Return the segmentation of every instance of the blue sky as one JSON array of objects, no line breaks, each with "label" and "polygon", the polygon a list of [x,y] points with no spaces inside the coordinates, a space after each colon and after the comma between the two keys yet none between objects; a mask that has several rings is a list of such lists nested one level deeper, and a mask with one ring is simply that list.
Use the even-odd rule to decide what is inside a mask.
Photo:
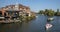
[{"label": "blue sky", "polygon": [[30,7],[32,11],[39,12],[37,11],[47,9],[51,9],[55,10],[59,8],[60,10],[60,0],[0,0],[0,8],[6,6],[7,5],[19,3]]}]

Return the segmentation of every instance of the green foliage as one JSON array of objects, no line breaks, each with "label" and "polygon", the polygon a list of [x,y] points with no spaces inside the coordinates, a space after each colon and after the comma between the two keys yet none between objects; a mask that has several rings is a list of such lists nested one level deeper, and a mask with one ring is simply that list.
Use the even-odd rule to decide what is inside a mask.
[{"label": "green foliage", "polygon": [[41,10],[40,9],[39,14],[43,14],[44,12],[45,11]]},{"label": "green foliage", "polygon": [[48,10],[47,13],[48,16],[54,16],[54,11],[52,10]]},{"label": "green foliage", "polygon": [[56,13],[55,11],[55,15],[57,16],[60,16],[60,13],[58,8]]},{"label": "green foliage", "polygon": [[35,18],[35,16],[34,15],[28,16],[22,16],[22,15],[19,17],[21,21],[29,21]]},{"label": "green foliage", "polygon": [[42,14],[49,16],[60,16],[59,8],[58,10],[57,8],[57,12],[53,12],[55,11],[51,9],[45,9],[45,11],[41,10],[37,13]]}]

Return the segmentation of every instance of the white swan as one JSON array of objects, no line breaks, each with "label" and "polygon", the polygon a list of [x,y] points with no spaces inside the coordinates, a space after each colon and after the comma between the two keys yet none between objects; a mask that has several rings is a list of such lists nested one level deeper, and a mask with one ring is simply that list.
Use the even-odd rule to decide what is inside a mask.
[{"label": "white swan", "polygon": [[52,24],[46,24],[46,28],[47,30],[53,26]]}]

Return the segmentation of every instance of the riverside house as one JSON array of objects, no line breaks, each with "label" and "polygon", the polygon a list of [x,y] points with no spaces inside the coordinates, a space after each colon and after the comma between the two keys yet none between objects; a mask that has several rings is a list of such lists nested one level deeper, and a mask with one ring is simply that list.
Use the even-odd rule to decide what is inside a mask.
[{"label": "riverside house", "polygon": [[18,4],[14,5],[10,5],[0,8],[0,17],[3,17],[8,19],[9,18],[17,18],[21,15],[26,15],[31,16],[32,15],[29,7],[27,6],[25,6],[21,4]]}]

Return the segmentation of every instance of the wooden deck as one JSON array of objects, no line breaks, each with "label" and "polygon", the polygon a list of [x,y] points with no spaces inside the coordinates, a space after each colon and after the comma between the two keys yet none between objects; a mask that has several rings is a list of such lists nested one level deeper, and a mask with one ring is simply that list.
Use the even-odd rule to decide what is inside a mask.
[{"label": "wooden deck", "polygon": [[12,23],[21,22],[23,21],[17,20],[1,20],[0,23]]}]

